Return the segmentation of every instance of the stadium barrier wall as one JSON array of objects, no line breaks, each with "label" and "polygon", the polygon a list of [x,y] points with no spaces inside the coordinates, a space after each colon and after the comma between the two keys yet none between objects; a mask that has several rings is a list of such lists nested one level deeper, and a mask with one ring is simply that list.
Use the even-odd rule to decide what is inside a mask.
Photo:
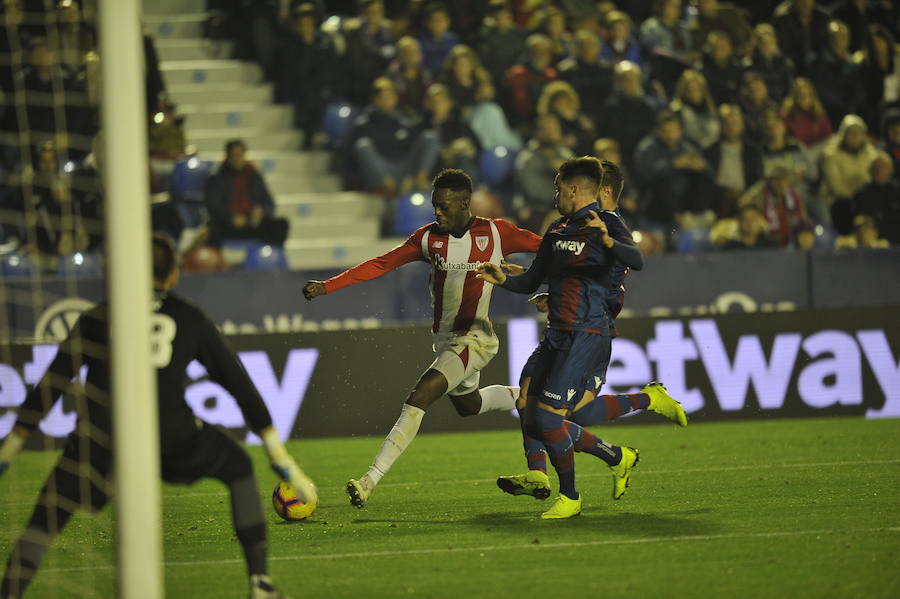
[{"label": "stadium barrier wall", "polygon": [[[761,251],[648,257],[644,270],[628,276],[625,316],[673,316],[787,310],[818,307],[900,305],[900,277],[896,277],[900,256],[899,248],[882,250],[824,251],[809,252]],[[308,271],[242,272],[184,275],[177,291],[206,308],[225,333],[290,332],[369,328],[398,323],[423,323],[431,318],[430,298],[426,285],[429,273],[426,264],[410,264],[386,276],[312,302],[302,300],[302,287],[308,279],[326,279],[335,272]],[[48,278],[41,283],[41,293],[33,293],[34,280],[5,280],[7,298],[21,297],[22,292],[42,300],[34,306],[12,302],[7,307],[11,338],[58,338],[83,309],[83,303],[68,295],[71,286]],[[493,295],[491,314],[497,319],[531,315],[533,309],[517,294],[498,292]],[[82,279],[77,281],[78,298],[95,302],[104,296],[102,281]]]},{"label": "stadium barrier wall", "polygon": [[[694,421],[731,419],[854,415],[867,418],[900,417],[900,306],[864,310],[822,309],[782,313],[725,315],[668,319],[637,318],[620,321],[605,392],[636,390],[644,383],[655,378],[665,382],[673,396],[682,401]],[[352,331],[231,336],[231,342],[270,409],[280,433],[294,437],[383,435],[390,429],[411,386],[429,364],[431,336],[427,327],[411,326]],[[12,364],[0,364],[0,438],[6,435],[14,423],[11,409],[23,401],[27,388],[38,380],[55,354],[56,345],[14,345]],[[521,367],[538,341],[540,323],[531,317],[498,324],[501,351],[482,373],[481,385],[516,383]],[[189,369],[188,400],[199,417],[231,429],[250,442],[256,441],[245,429],[235,402],[195,361]],[[421,428],[424,432],[508,428],[512,435],[517,429],[512,414],[496,413],[461,419],[446,400],[432,407]],[[66,400],[57,404],[39,428],[46,435],[60,438],[70,431],[76,418]],[[657,415],[636,416],[633,421],[662,422]]]}]

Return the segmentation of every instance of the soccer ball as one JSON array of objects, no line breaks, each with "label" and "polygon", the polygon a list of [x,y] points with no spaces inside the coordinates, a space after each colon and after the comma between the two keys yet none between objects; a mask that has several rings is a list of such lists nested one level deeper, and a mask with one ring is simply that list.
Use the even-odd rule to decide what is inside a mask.
[{"label": "soccer ball", "polygon": [[300,499],[291,485],[287,481],[282,481],[275,488],[272,495],[273,506],[276,513],[282,518],[287,521],[300,521],[304,520],[315,512],[317,506],[317,502],[305,503]]}]

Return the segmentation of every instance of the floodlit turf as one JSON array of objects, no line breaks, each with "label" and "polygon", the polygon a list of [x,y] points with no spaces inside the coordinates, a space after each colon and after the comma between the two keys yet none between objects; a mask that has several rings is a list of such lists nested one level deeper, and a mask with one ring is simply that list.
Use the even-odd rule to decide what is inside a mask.
[{"label": "floodlit turf", "polygon": [[[682,430],[666,424],[598,427],[595,431],[612,442],[631,444],[641,449],[641,460],[625,498],[613,502],[609,472],[595,457],[579,456],[577,466],[585,513],[569,521],[542,521],[537,517],[550,503],[505,495],[493,483],[498,474],[519,473],[523,468],[516,429],[499,432],[420,436],[390,472],[364,511],[349,506],[342,487],[347,479],[364,473],[382,437],[291,442],[290,449],[319,485],[322,502],[309,522],[283,524],[272,511],[268,494],[276,482],[258,448],[253,448],[269,523],[271,569],[277,583],[292,596],[324,598],[476,597],[900,597],[900,420],[870,421],[854,418],[694,424]],[[207,482],[189,488],[164,486],[164,539],[167,596],[177,598],[246,597],[246,579],[238,545],[231,530],[227,495],[219,485]],[[95,517],[79,516],[51,551],[29,597],[112,597],[110,512]],[[4,557],[28,515],[31,501],[56,454],[25,453],[0,482],[0,552]]]}]

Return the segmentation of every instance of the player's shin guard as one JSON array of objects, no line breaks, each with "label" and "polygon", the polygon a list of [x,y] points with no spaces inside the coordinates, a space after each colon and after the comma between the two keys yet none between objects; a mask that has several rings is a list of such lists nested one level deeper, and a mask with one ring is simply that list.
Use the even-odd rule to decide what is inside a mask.
[{"label": "player's shin guard", "polygon": [[372,466],[367,473],[373,484],[377,484],[408,446],[415,437],[422,421],[425,411],[409,404],[404,404],[400,416],[386,438],[376,456]]},{"label": "player's shin guard", "polygon": [[267,574],[267,547],[265,521],[255,479],[252,474],[229,483],[231,498],[232,517],[236,534],[243,550],[249,576]]},{"label": "player's shin guard", "polygon": [[572,499],[578,499],[578,493],[575,486],[574,446],[571,438],[567,432],[564,419],[560,415],[538,408],[529,410],[526,431],[529,435],[541,439],[547,451],[550,460],[558,475],[560,487],[560,493]]},{"label": "player's shin guard", "polygon": [[525,417],[525,409],[516,410],[519,414],[523,440],[523,447],[529,470],[538,470],[546,474],[547,472],[547,453],[543,443],[539,440],[532,437],[526,432]]},{"label": "player's shin guard", "polygon": [[619,417],[640,409],[647,409],[650,402],[649,396],[645,393],[635,393],[631,394],[600,395],[587,403],[582,407],[571,413],[570,420],[584,427],[596,425]]},{"label": "player's shin guard", "polygon": [[515,409],[516,400],[520,391],[519,387],[514,387],[498,385],[492,385],[479,390],[479,394],[481,397],[481,404],[478,415],[493,411],[510,411]]},{"label": "player's shin guard", "polygon": [[603,441],[594,434],[575,423],[570,421],[565,421],[565,427],[573,443],[574,450],[580,452],[588,453],[601,459],[609,465],[614,466],[620,462],[622,457],[622,451],[620,447],[612,445]]}]

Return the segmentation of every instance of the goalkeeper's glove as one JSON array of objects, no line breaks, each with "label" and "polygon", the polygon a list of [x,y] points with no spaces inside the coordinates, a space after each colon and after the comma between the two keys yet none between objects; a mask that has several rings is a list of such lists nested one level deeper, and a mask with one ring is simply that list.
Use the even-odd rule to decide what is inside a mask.
[{"label": "goalkeeper's glove", "polygon": [[271,464],[272,468],[280,478],[290,483],[301,500],[305,503],[312,503],[318,501],[317,489],[314,483],[302,470],[288,453],[280,439],[276,430],[272,427],[266,427],[260,434]]},{"label": "goalkeeper's glove", "polygon": [[23,446],[28,433],[26,430],[15,427],[9,434],[0,445],[0,476],[8,469],[11,462],[18,454],[21,450]]}]

